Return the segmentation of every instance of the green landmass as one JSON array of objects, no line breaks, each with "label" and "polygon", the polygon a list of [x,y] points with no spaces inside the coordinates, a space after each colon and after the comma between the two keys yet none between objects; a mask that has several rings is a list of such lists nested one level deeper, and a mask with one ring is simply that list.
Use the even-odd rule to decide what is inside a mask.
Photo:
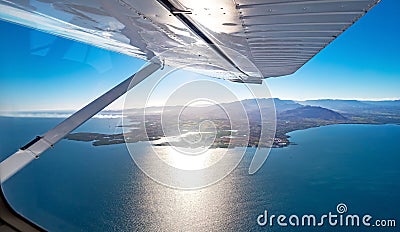
[{"label": "green landmass", "polygon": [[[207,144],[214,148],[243,147],[243,146],[254,147],[285,147],[291,144],[290,138],[287,134],[293,131],[335,124],[400,124],[400,101],[387,101],[375,102],[347,100],[318,100],[298,102],[287,100],[274,99],[276,110],[276,131],[274,139],[267,139],[271,142],[267,144],[260,144],[259,140],[261,131],[261,126],[260,113],[254,100],[244,100],[240,102],[226,103],[222,104],[226,109],[235,110],[235,107],[245,106],[247,117],[251,120],[244,120],[239,124],[243,124],[243,128],[251,127],[249,131],[244,130],[232,131],[228,119],[217,113],[215,107],[206,107],[193,109],[194,113],[181,118],[179,128],[186,128],[190,131],[197,127],[199,123],[205,119],[213,122],[212,124],[204,126],[203,130],[208,133],[202,134],[189,134],[185,138],[174,142],[175,146],[188,146],[188,141],[192,141],[189,145],[194,147],[198,144],[202,145]],[[89,142],[96,146],[126,143],[133,143],[141,141],[154,141],[154,146],[166,146],[172,144],[162,140],[165,136],[161,122],[161,116],[157,113],[146,116],[146,123],[140,123],[144,116],[138,114],[134,114],[129,117],[134,123],[123,126],[127,132],[116,134],[106,134],[86,132],[71,133],[64,138],[71,140]],[[173,119],[176,115],[172,114],[165,116]],[[174,107],[170,107],[169,112],[174,112]],[[259,99],[259,101],[266,101],[269,99]],[[171,124],[171,127],[176,127],[176,124]],[[153,112],[160,112],[156,108]]]}]

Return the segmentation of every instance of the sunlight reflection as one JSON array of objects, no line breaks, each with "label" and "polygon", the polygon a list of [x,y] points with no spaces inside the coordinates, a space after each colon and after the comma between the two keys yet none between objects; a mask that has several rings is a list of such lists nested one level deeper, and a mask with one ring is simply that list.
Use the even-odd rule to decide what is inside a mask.
[{"label": "sunlight reflection", "polygon": [[175,149],[171,146],[166,147],[162,147],[163,152],[158,152],[160,158],[169,165],[179,169],[186,170],[199,170],[207,168],[213,165],[221,160],[226,153],[226,149],[209,149],[204,152],[200,155],[188,155],[181,152]]}]

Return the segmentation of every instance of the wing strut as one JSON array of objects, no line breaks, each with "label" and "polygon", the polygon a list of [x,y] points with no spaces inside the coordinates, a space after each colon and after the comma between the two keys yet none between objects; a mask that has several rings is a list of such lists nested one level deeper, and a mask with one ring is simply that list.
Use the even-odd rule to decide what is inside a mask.
[{"label": "wing strut", "polygon": [[29,163],[41,154],[63,138],[72,131],[81,125],[131,89],[143,80],[161,68],[161,64],[157,63],[151,63],[118,85],[84,107],[75,113],[42,136],[38,136],[33,140],[22,147],[15,153],[0,163],[0,183],[4,182]]}]

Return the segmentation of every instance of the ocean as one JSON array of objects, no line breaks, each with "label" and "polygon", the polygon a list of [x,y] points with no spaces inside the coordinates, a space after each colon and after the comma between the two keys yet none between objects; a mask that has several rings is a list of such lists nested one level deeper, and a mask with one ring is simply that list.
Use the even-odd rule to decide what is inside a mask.
[{"label": "ocean", "polygon": [[[168,188],[157,183],[142,173],[132,160],[124,144],[93,147],[91,143],[63,140],[2,185],[6,196],[13,207],[19,212],[50,231],[399,231],[392,227],[382,227],[330,226],[326,220],[323,226],[279,226],[275,220],[273,225],[260,226],[256,219],[267,210],[269,215],[315,215],[318,220],[321,216],[330,212],[337,214],[337,204],[346,204],[347,212],[343,214],[372,215],[371,223],[378,219],[394,219],[400,224],[400,154],[399,149],[400,125],[333,125],[299,131],[290,132],[291,141],[297,144],[284,148],[273,149],[267,161],[255,175],[248,175],[248,168],[251,160],[252,148],[250,148],[237,168],[223,180],[209,187],[198,190],[186,191]],[[0,117],[0,159],[2,160],[36,136],[44,133],[63,119],[57,118],[20,118]],[[120,132],[119,119],[92,119],[76,131],[108,133]]]}]

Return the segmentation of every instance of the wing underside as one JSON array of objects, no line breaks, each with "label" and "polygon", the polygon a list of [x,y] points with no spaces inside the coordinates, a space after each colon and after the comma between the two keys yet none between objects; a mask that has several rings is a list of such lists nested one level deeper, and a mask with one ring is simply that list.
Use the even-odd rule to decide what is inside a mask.
[{"label": "wing underside", "polygon": [[51,0],[20,0],[14,1],[0,0],[0,18],[9,21],[86,43],[146,60],[149,60],[156,56],[168,65],[175,67],[182,67],[211,76],[236,81],[253,83],[265,78],[291,74],[297,70],[380,1],[377,0],[217,0],[204,0],[200,1],[188,0],[67,0],[63,1]]}]

